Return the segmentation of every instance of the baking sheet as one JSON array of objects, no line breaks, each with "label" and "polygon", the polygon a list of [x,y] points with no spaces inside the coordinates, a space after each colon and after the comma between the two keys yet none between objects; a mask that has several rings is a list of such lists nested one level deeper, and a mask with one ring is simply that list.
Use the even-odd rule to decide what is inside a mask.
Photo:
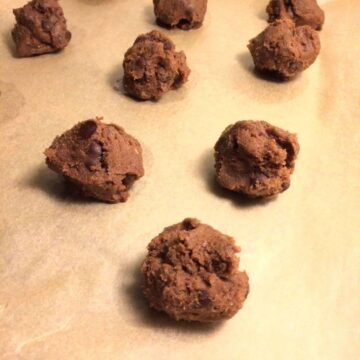
[{"label": "baking sheet", "polygon": [[[351,360],[360,359],[360,283],[359,211],[360,197],[360,122],[359,21],[360,5],[358,0],[327,1],[323,6],[326,12],[326,23],[321,33],[322,51],[315,64],[295,80],[285,83],[270,82],[255,76],[246,43],[266,26],[264,10],[267,0],[210,0],[205,25],[197,31],[163,30],[187,56],[192,72],[190,80],[181,90],[169,93],[158,103],[133,101],[112,89],[120,77],[123,55],[137,35],[155,28],[151,0],[61,0],[73,38],[67,49],[59,54],[23,59],[13,58],[10,33],[14,20],[10,9],[23,5],[23,0],[1,0],[0,5],[0,322],[0,359],[304,359]],[[217,326],[175,323],[165,316],[149,311],[139,292],[137,267],[144,256],[146,244],[166,226],[180,221],[186,216],[193,216],[234,237],[242,248],[241,265],[249,274],[251,290],[243,309],[232,320]],[[142,142],[146,176],[137,182],[127,203],[115,205],[76,201],[66,196],[60,179],[45,167],[42,152],[56,136],[77,122],[97,115],[122,126]],[[213,182],[212,147],[223,129],[229,124],[241,119],[263,119],[298,134],[301,149],[290,189],[273,201],[256,203],[244,202],[220,190]]]}]

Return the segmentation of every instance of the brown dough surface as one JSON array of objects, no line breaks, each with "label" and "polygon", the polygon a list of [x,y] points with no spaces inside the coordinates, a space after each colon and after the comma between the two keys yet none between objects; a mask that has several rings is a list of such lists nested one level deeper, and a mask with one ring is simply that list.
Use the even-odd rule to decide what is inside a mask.
[{"label": "brown dough surface", "polygon": [[153,239],[148,246],[148,254],[141,268],[143,276],[143,292],[151,307],[165,312],[174,319],[191,321],[210,322],[223,320],[233,317],[242,306],[249,292],[248,277],[246,273],[238,271],[239,259],[236,255],[241,249],[235,245],[233,238],[223,234],[209,226],[201,223],[195,219],[186,219],[181,223],[165,228],[163,232]]},{"label": "brown dough surface", "polygon": [[118,125],[102,123],[100,118],[81,122],[55,139],[50,147],[45,150],[46,162],[50,169],[64,176],[80,195],[97,199],[106,202],[114,203],[126,201],[129,195],[128,191],[134,182],[144,175],[141,146],[137,140],[128,134]]},{"label": "brown dough surface", "polygon": [[13,10],[16,20],[15,26],[12,32],[12,36],[15,43],[18,56],[22,57],[26,57],[30,56],[56,52],[66,47],[71,39],[71,34],[67,29],[66,24],[66,20],[64,16],[63,11],[57,0],[33,0],[21,8]]},{"label": "brown dough surface", "polygon": [[126,52],[123,64],[124,71],[123,84],[125,92],[131,96],[141,100],[156,100],[160,99],[162,95],[170,90],[178,88],[187,81],[190,71],[186,63],[186,57],[184,53],[175,51],[175,47],[172,41],[158,31],[154,30],[149,33],[138,36],[133,46]]},{"label": "brown dough surface", "polygon": [[295,162],[299,149],[296,135],[287,132],[264,121],[252,121],[240,121],[228,127],[225,130],[215,145],[215,165],[217,180],[222,187],[242,194],[252,198],[267,197],[277,194],[289,188],[290,184],[290,176],[294,170]]},{"label": "brown dough surface", "polygon": [[320,50],[320,40],[317,32],[309,26],[300,26],[296,27],[294,23],[289,19],[283,18],[272,23],[261,33],[249,42],[248,47],[253,58],[255,66],[258,70],[274,74],[284,79],[293,77],[307,68],[315,61]]},{"label": "brown dough surface", "polygon": [[316,30],[321,30],[324,23],[325,17],[324,11],[319,7],[316,0],[271,0],[266,9],[269,16],[268,21],[271,22],[283,17],[287,17],[294,21],[297,26],[306,25],[310,26]]},{"label": "brown dough surface", "polygon": [[195,29],[201,27],[204,19],[207,8],[207,0],[153,0],[155,16],[156,16],[158,24],[169,28],[177,27],[183,30]]}]

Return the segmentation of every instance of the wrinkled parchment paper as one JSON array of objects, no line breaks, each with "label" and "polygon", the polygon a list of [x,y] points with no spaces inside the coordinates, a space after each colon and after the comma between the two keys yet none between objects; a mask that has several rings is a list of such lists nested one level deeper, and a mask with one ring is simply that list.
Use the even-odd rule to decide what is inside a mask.
[{"label": "wrinkled parchment paper", "polygon": [[[192,74],[187,86],[168,94],[158,103],[132,101],[112,88],[120,77],[123,55],[137,35],[155,28],[151,0],[61,0],[73,38],[68,48],[59,54],[23,59],[14,58],[10,35],[14,20],[10,10],[23,4],[24,0],[0,0],[0,15],[0,348],[0,359],[194,359],[355,360],[360,358],[360,282],[360,117],[359,26],[360,4],[358,0],[325,1],[326,22],[321,35],[322,51],[315,64],[295,80],[285,83],[270,82],[254,75],[246,43],[266,26],[264,9],[268,0],[210,0],[205,25],[195,32],[164,31],[187,55]],[[193,216],[234,237],[242,248],[241,265],[249,274],[251,290],[244,307],[232,320],[217,326],[175,323],[165,316],[149,311],[139,291],[138,265],[144,256],[146,244],[166,226],[180,221],[187,216]],[[147,175],[136,184],[127,203],[115,205],[77,201],[66,196],[60,179],[45,167],[42,152],[56,136],[77,122],[97,115],[122,126],[142,142]],[[301,150],[290,189],[273,201],[256,203],[245,202],[219,189],[213,182],[212,147],[223,129],[229,124],[241,119],[263,119],[298,134]]]}]

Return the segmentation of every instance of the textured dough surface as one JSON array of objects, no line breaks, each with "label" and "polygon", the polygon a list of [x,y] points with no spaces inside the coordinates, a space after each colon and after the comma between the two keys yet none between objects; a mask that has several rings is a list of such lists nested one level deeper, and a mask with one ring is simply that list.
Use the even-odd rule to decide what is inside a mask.
[{"label": "textured dough surface", "polygon": [[138,36],[133,45],[126,53],[123,63],[124,72],[123,83],[125,92],[131,96],[141,100],[157,100],[161,98],[163,94],[171,90],[179,88],[187,81],[190,71],[186,63],[186,55],[182,52],[176,52],[173,42],[159,31],[155,30],[149,33]]},{"label": "textured dough surface", "polygon": [[234,239],[221,233],[209,226],[201,223],[197,220],[189,218],[178,224],[165,228],[163,232],[151,241],[148,247],[148,254],[141,268],[144,280],[143,291],[151,307],[165,312],[173,318],[179,320],[210,322],[228,319],[235,315],[242,306],[249,292],[248,277],[246,273],[238,271],[239,259],[236,255],[241,249],[235,245]]},{"label": "textured dough surface", "polygon": [[253,198],[260,197],[266,197],[275,195],[289,188],[290,184],[290,176],[294,170],[295,162],[299,149],[296,135],[287,132],[264,121],[239,121],[225,130],[215,145],[215,164],[217,180],[222,187],[232,190]]},{"label": "textured dough surface", "polygon": [[316,30],[321,30],[324,23],[325,18],[325,14],[323,10],[318,5],[316,0],[271,0],[266,9],[269,17],[267,21],[272,22],[283,17],[287,17],[294,21],[297,26],[306,25],[310,26]]},{"label": "textured dough surface", "polygon": [[177,27],[183,30],[187,30],[199,28],[203,23],[207,8],[207,0],[153,0],[155,15],[159,24],[169,28]]},{"label": "textured dough surface", "polygon": [[317,32],[307,25],[296,27],[292,20],[284,18],[271,23],[263,32],[249,42],[248,47],[253,58],[255,66],[258,70],[274,74],[284,79],[293,77],[308,68],[316,59],[320,51],[320,40]]}]

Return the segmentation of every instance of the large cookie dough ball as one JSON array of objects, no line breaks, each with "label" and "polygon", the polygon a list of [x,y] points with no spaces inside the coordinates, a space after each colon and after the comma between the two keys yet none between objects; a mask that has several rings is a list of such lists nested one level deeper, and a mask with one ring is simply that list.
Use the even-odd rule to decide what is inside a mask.
[{"label": "large cookie dough ball", "polygon": [[195,29],[200,27],[203,22],[207,8],[207,0],[153,0],[154,5],[154,9],[155,15],[159,24],[170,28],[177,27],[183,30]]},{"label": "large cookie dough ball", "polygon": [[271,0],[266,9],[269,16],[268,22],[272,22],[283,17],[287,17],[294,21],[297,26],[306,25],[310,26],[316,30],[321,30],[325,19],[325,15],[323,10],[319,6],[316,0]]},{"label": "large cookie dough ball", "polygon": [[82,196],[94,198],[106,202],[114,203],[126,201],[129,195],[128,191],[134,182],[144,175],[141,147],[138,141],[116,125],[102,123],[100,118],[79,123],[55,139],[52,144],[45,152],[47,165],[51,169],[65,177],[69,182]]},{"label": "large cookie dough ball", "polygon": [[15,26],[12,32],[12,36],[16,46],[17,54],[21,57],[26,57],[30,56],[56,52],[66,47],[71,39],[71,34],[67,29],[66,24],[66,20],[64,16],[63,11],[57,0],[33,0],[21,8],[13,10],[16,20]]},{"label": "large cookie dough ball", "polygon": [[248,47],[252,55],[255,66],[258,70],[274,74],[284,79],[293,77],[307,68],[315,61],[320,50],[320,40],[317,32],[308,26],[302,26],[296,27],[292,21],[284,18],[273,22],[261,33],[249,42]]},{"label": "large cookie dough ball", "polygon": [[287,132],[264,121],[240,121],[225,129],[215,146],[215,165],[217,181],[222,187],[242,194],[252,198],[268,197],[279,193],[289,188],[290,184],[290,176],[294,170],[295,162],[299,149],[296,135]]},{"label": "large cookie dough ball", "polygon": [[184,53],[175,51],[175,47],[172,41],[158,31],[154,30],[149,33],[141,35],[137,38],[133,46],[126,52],[123,64],[124,71],[123,84],[125,92],[131,96],[141,100],[158,100],[162,95],[170,90],[179,88],[187,81],[190,71],[186,63],[186,57]]},{"label": "large cookie dough ball", "polygon": [[165,312],[173,318],[179,320],[206,322],[218,321],[230,318],[241,308],[249,292],[248,277],[246,273],[238,271],[239,259],[236,255],[241,249],[235,245],[233,238],[223,234],[209,226],[201,223],[195,219],[186,219],[181,223],[165,228],[163,232],[153,239],[148,246],[148,254],[141,268],[143,276],[143,291],[151,307]]}]

